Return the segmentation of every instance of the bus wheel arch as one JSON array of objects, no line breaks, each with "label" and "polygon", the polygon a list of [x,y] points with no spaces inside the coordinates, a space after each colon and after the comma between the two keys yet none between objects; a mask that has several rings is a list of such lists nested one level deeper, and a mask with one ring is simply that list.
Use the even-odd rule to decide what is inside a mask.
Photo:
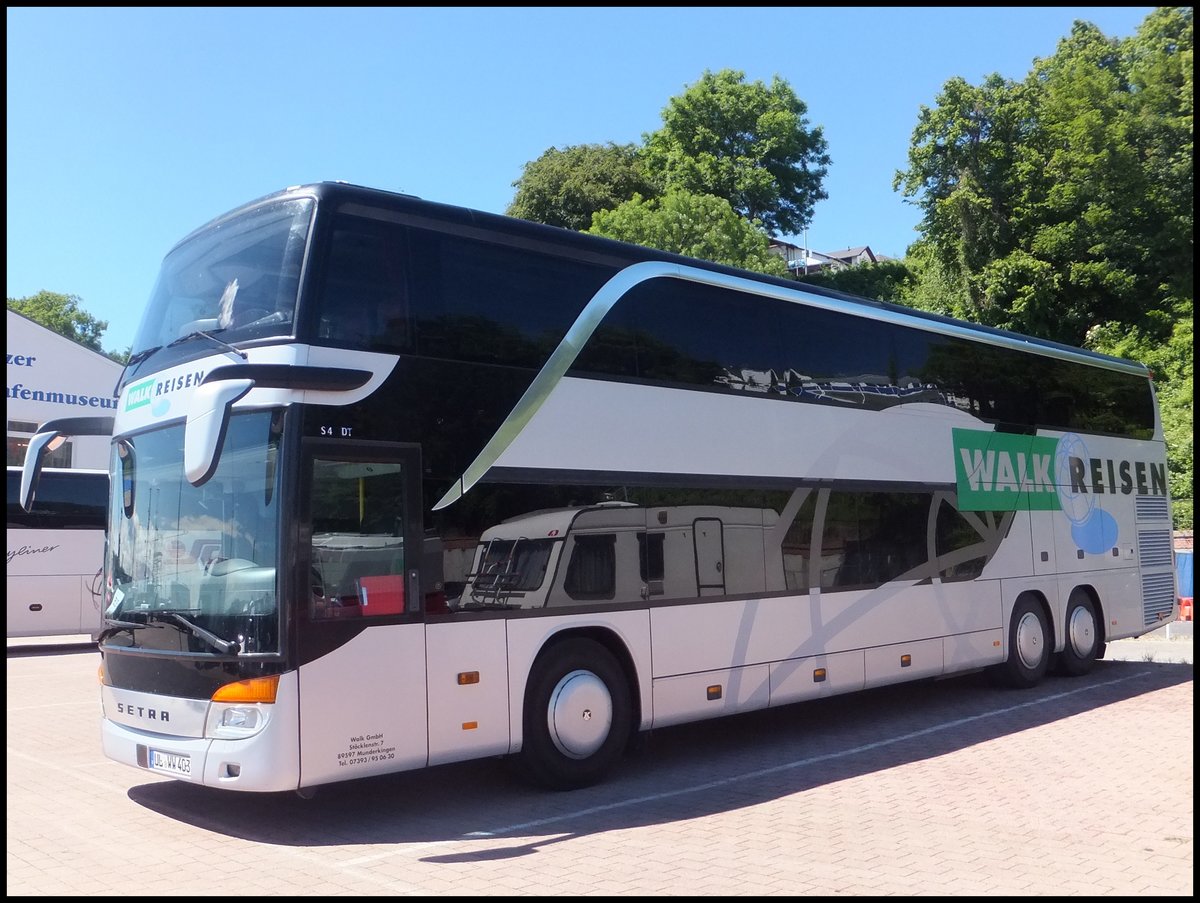
[{"label": "bus wheel arch", "polygon": [[532,667],[524,698],[522,746],[516,761],[528,779],[549,789],[568,790],[594,785],[604,778],[624,753],[637,724],[635,695],[621,643],[605,642],[606,636],[585,631],[556,636],[540,651]]},{"label": "bus wheel arch", "polygon": [[1036,592],[1028,591],[1021,593],[1015,601],[1008,626],[1007,658],[997,667],[995,674],[1004,685],[1021,689],[1031,688],[1039,684],[1049,670],[1054,646],[1052,623],[1045,598]]},{"label": "bus wheel arch", "polygon": [[1056,657],[1056,672],[1070,676],[1080,676],[1090,672],[1095,662],[1103,657],[1106,649],[1102,612],[1098,598],[1093,587],[1086,585],[1074,587],[1069,596],[1063,623],[1063,649]]}]

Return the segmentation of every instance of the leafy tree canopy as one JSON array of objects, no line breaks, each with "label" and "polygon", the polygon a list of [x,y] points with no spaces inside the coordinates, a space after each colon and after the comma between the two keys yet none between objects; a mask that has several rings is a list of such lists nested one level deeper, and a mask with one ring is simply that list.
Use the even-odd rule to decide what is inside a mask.
[{"label": "leafy tree canopy", "polygon": [[921,209],[925,257],[961,289],[949,312],[961,317],[1079,345],[1095,325],[1111,322],[1143,324],[1163,339],[1177,316],[1177,299],[1192,296],[1192,16],[1190,8],[1158,8],[1149,15],[1135,36],[1123,41],[1108,39],[1089,23],[1077,22],[1051,58],[1037,61],[1023,82],[1008,81],[994,74],[975,87],[958,77],[946,83],[933,108],[921,108],[906,168],[896,174],[895,185]]},{"label": "leafy tree canopy", "polygon": [[607,144],[590,144],[548,149],[537,159],[526,164],[520,179],[513,183],[518,191],[506,211],[507,215],[578,231],[589,229],[594,212],[613,208],[637,194],[650,198],[658,193],[646,174],[637,147],[632,144],[618,145],[611,142]]},{"label": "leafy tree canopy", "polygon": [[744,72],[726,69],[717,72],[705,71],[699,81],[671,100],[663,112],[661,129],[644,137],[647,169],[667,187],[723,198],[747,221],[760,221],[769,234],[796,234],[810,222],[815,203],[828,197],[822,186],[830,160],[821,127],[808,127],[807,108],[787,82],[775,75],[770,87],[761,82],[746,83]]},{"label": "leafy tree canopy", "polygon": [[100,353],[104,353],[99,340],[108,326],[107,321],[98,320],[83,310],[79,296],[58,293],[42,290],[32,296],[24,298],[7,298],[8,308],[63,336]]},{"label": "leafy tree canopy", "polygon": [[800,281],[831,288],[861,297],[891,302],[908,297],[914,291],[914,277],[907,264],[896,260],[886,260],[873,263],[867,263],[834,271],[809,274]]},{"label": "leafy tree canopy", "polygon": [[766,234],[735,212],[726,199],[695,193],[671,188],[660,198],[644,199],[639,195],[612,210],[596,212],[589,233],[777,276],[786,276],[787,270],[784,260],[768,250],[769,240]]},{"label": "leafy tree canopy", "polygon": [[[778,75],[770,85],[759,82],[747,83],[743,72],[728,70],[708,72],[664,108],[661,129],[643,136],[643,145],[592,144],[550,149],[524,167],[521,178],[512,184],[517,190],[507,214],[585,232],[596,224],[595,216],[634,203],[615,220],[603,218],[604,228],[622,227],[627,235],[643,231],[627,228],[630,216],[661,216],[663,210],[690,204],[689,214],[698,208],[695,201],[683,202],[683,196],[722,199],[744,225],[764,235],[799,232],[811,220],[814,204],[827,196],[822,186],[830,160],[821,128],[807,124],[807,107]],[[759,240],[745,242],[749,235],[742,227],[716,243],[723,246],[721,263],[782,274],[772,261],[759,258]],[[665,236],[666,224],[660,222],[657,241],[667,245],[710,246],[706,241],[682,242],[677,239],[699,224],[677,224],[673,239]],[[723,207],[712,229],[720,233],[728,223]],[[729,255],[742,246],[752,255],[745,259],[731,259]]]}]

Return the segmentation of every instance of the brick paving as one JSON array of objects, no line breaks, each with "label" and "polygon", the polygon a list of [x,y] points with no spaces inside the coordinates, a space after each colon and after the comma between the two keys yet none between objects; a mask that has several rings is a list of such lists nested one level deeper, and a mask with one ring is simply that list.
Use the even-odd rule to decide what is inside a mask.
[{"label": "brick paving", "polygon": [[7,694],[7,888],[9,896],[180,896],[200,893],[276,896],[926,895],[1193,896],[1193,666],[1187,663],[1136,656],[1101,662],[1087,678],[1051,678],[1031,692],[997,690],[980,675],[892,688],[656,732],[603,786],[559,795],[527,788],[497,759],[329,786],[308,802],[292,794],[254,795],[212,791],[145,774],[103,759],[99,746],[98,655],[93,648],[14,650],[10,641]]}]

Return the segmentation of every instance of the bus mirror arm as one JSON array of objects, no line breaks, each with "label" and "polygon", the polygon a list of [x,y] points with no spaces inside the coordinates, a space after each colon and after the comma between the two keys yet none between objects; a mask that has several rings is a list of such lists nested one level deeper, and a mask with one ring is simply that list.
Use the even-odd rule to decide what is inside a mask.
[{"label": "bus mirror arm", "polygon": [[212,476],[218,463],[220,449],[228,424],[231,406],[254,387],[255,381],[251,379],[230,379],[202,383],[193,395],[186,419],[184,446],[184,468],[186,477],[193,486],[200,486]]},{"label": "bus mirror arm", "polygon": [[61,446],[71,436],[111,436],[115,421],[114,417],[81,417],[76,418],[61,418],[45,422],[29,442],[22,471],[20,494],[20,504],[26,512],[31,510],[45,455]]},{"label": "bus mirror arm", "polygon": [[294,391],[349,391],[365,385],[373,375],[367,370],[270,364],[234,364],[216,368],[206,375],[192,397],[186,420],[184,448],[185,475],[192,485],[199,486],[206,482],[216,469],[232,405],[254,388],[279,388]]}]

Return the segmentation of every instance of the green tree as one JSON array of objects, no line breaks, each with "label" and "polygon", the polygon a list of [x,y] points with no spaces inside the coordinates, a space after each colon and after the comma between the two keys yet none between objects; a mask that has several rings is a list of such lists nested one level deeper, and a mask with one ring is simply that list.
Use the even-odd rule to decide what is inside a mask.
[{"label": "green tree", "polygon": [[24,298],[7,298],[8,308],[63,336],[100,353],[104,353],[101,344],[101,338],[109,323],[97,319],[82,309],[79,296],[58,293],[42,290],[32,296]]},{"label": "green tree", "polygon": [[810,127],[806,119],[807,108],[787,82],[775,75],[769,87],[760,81],[747,83],[743,72],[727,69],[714,73],[706,70],[699,81],[669,101],[662,114],[663,125],[658,131],[644,136],[646,167],[663,186],[723,198],[747,221],[759,221],[769,234],[798,234],[811,220],[815,203],[828,197],[822,186],[830,160],[821,127]]},{"label": "green tree", "polygon": [[886,260],[873,263],[866,263],[830,272],[821,272],[805,276],[801,281],[831,288],[861,297],[890,302],[904,301],[914,292],[915,279],[907,264],[903,261]]},{"label": "green tree", "polygon": [[726,200],[708,195],[695,194],[678,189],[670,189],[660,198],[647,199],[637,196],[612,210],[596,212],[589,233],[727,265],[778,276],[787,275],[786,262],[769,250],[769,239],[761,229],[738,215]]},{"label": "green tree", "polygon": [[655,196],[657,192],[645,171],[638,148],[632,144],[589,144],[547,149],[538,159],[525,164],[521,177],[512,184],[518,189],[506,211],[506,215],[579,231],[589,229],[594,212],[613,208],[638,194],[644,197]]},{"label": "green tree", "polygon": [[1135,36],[1124,41],[1108,39],[1089,23],[1078,22],[1050,58],[1037,61],[1027,79],[1015,83],[992,75],[977,87],[955,78],[945,85],[933,108],[921,108],[906,169],[896,174],[895,186],[922,209],[923,270],[956,289],[941,298],[957,316],[1079,345],[1094,327],[1109,322],[1125,323],[1165,338],[1178,316],[1178,301],[1191,298],[1192,270],[1191,84],[1192,24],[1191,8],[1159,8],[1149,15]]}]

